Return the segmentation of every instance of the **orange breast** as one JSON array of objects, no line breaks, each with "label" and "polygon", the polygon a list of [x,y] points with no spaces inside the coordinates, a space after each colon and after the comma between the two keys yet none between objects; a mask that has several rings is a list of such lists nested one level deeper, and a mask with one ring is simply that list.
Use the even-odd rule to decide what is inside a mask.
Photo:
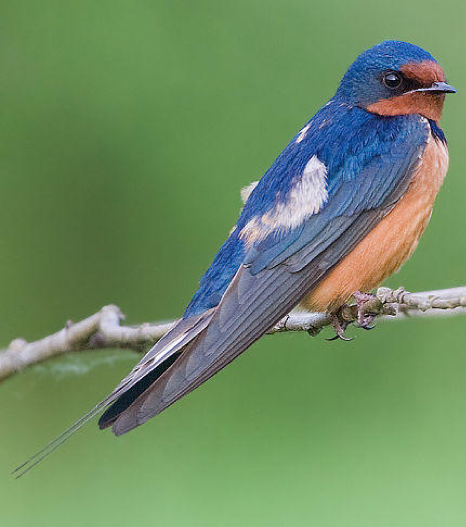
[{"label": "orange breast", "polygon": [[407,192],[394,208],[329,274],[301,303],[301,307],[314,311],[333,311],[349,300],[355,291],[370,291],[399,268],[409,257],[415,249],[421,236],[429,221],[434,201],[444,179],[448,166],[448,151],[446,145],[431,136],[418,167],[415,172]]}]

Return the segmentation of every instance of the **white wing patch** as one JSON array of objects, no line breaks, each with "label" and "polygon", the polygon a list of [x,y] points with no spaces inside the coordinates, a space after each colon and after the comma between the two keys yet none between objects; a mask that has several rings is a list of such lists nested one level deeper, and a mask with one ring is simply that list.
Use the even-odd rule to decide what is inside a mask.
[{"label": "white wing patch", "polygon": [[278,202],[274,208],[262,216],[254,218],[247,223],[240,233],[240,237],[250,244],[265,238],[273,231],[280,230],[286,230],[294,228],[301,224],[306,218],[318,212],[326,202],[328,198],[327,183],[327,167],[314,155],[307,163],[301,176],[295,183],[294,187],[288,194],[286,201]]},{"label": "white wing patch", "polygon": [[309,124],[306,125],[306,126],[301,129],[297,138],[296,139],[295,143],[299,143],[302,142],[305,137],[305,136],[311,125]]},{"label": "white wing patch", "polygon": [[246,186],[242,188],[240,193],[241,195],[241,199],[243,204],[245,204],[249,198],[249,197],[257,185],[259,181],[253,181],[253,182]]},{"label": "white wing patch", "polygon": [[293,191],[298,196],[294,196],[297,202],[301,201],[306,215],[316,214],[326,202],[328,198],[327,185],[327,167],[314,155],[305,166],[301,180]]}]

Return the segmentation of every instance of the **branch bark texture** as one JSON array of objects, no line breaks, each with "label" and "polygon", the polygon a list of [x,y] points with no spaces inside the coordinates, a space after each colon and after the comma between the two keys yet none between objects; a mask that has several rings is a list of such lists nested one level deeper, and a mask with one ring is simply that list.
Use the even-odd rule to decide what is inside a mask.
[{"label": "branch bark texture", "polygon": [[[0,381],[5,379],[31,366],[61,355],[74,352],[112,348],[130,349],[140,353],[147,351],[150,347],[169,331],[176,321],[161,323],[146,323],[136,326],[121,325],[124,317],[116,305],[107,305],[98,312],[76,323],[67,322],[64,328],[53,334],[33,342],[29,342],[19,338],[12,341],[6,350],[0,351]],[[394,290],[387,288],[379,288],[375,296],[366,310],[383,319],[392,318],[396,320],[416,316],[466,315],[466,286],[450,289],[412,293],[408,292],[401,288]],[[269,330],[268,334],[296,331],[305,331],[314,336],[332,323],[331,315],[323,313],[293,312]],[[350,323],[357,319],[357,305],[348,305],[341,311],[341,316]]]}]

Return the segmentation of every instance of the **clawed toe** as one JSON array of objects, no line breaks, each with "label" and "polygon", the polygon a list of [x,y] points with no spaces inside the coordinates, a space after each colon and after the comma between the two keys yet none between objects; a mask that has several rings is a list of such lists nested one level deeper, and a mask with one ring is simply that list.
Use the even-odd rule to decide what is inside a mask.
[{"label": "clawed toe", "polygon": [[[357,327],[368,331],[373,329],[377,326],[375,324],[373,325],[362,325],[358,324]],[[371,320],[366,324],[370,324],[371,321],[372,323],[372,317]]]},{"label": "clawed toe", "polygon": [[355,324],[356,326],[365,330],[370,330],[375,328],[375,325],[371,325],[376,318],[376,314],[371,312],[371,308],[373,308],[374,301],[378,302],[376,295],[358,291],[353,294],[357,304],[357,320]]},{"label": "clawed toe", "polygon": [[[352,295],[356,301],[356,305],[349,306],[345,304],[336,311],[331,314],[332,320],[332,326],[336,335],[326,340],[333,341],[338,339],[346,341],[350,341],[354,339],[348,338],[344,335],[347,328],[351,323],[349,320],[354,320],[354,325],[365,330],[371,330],[377,327],[373,323],[380,311],[382,304],[376,295],[357,291]],[[357,312],[354,311],[357,307]]]},{"label": "clawed toe", "polygon": [[375,328],[377,326],[374,324],[372,324],[377,316],[365,313],[360,313],[359,308],[358,306],[358,317],[356,323],[355,321],[355,326],[362,329],[367,330],[371,330]]},{"label": "clawed toe", "polygon": [[325,340],[330,341],[334,341],[340,339],[338,340],[348,341],[346,342],[354,340],[354,338],[349,338],[345,337],[343,333],[338,333],[334,336]]},{"label": "clawed toe", "polygon": [[345,320],[341,317],[341,308],[336,312],[332,314],[332,326],[336,334],[332,337],[327,339],[329,341],[333,341],[339,339],[345,341],[350,341],[354,338],[348,338],[344,336],[344,334],[349,324],[349,322]]}]

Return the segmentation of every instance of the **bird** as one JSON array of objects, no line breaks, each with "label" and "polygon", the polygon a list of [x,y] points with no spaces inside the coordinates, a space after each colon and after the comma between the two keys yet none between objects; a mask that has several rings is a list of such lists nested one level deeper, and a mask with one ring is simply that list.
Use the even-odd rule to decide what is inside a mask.
[{"label": "bird", "polygon": [[[15,471],[20,476],[33,467],[94,416],[100,413],[99,428],[111,428],[116,436],[127,433],[155,416],[206,381],[240,355],[295,307],[332,314],[336,338],[344,338],[345,324],[339,316],[342,307],[354,297],[362,305],[372,290],[398,269],[410,257],[430,219],[434,202],[448,169],[447,141],[439,124],[446,95],[457,90],[447,83],[443,69],[430,53],[413,44],[401,41],[387,40],[361,53],[348,68],[332,98],[300,129],[262,177],[243,192],[245,202],[237,222],[201,280],[200,285],[182,316],[168,333],[156,343],[114,390],[87,414]],[[360,325],[368,330],[367,318],[359,317]]]}]

